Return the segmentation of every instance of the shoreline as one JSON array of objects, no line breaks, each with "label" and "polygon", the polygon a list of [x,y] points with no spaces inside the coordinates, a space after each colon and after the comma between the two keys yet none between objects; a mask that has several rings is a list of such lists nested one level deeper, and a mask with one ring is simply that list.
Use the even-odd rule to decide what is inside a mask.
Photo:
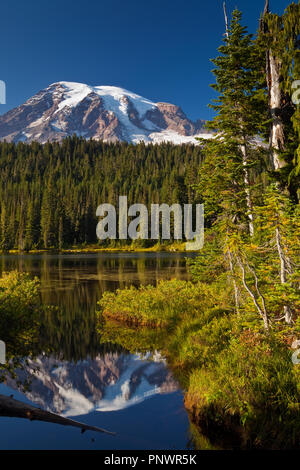
[{"label": "shoreline", "polygon": [[166,246],[160,245],[156,245],[147,248],[143,247],[134,247],[130,246],[118,247],[108,247],[98,248],[93,246],[81,247],[76,247],[61,249],[48,249],[22,250],[14,249],[6,251],[0,250],[0,255],[15,254],[19,255],[32,254],[93,254],[109,252],[132,253],[197,253],[197,251],[185,251],[185,243],[181,244],[167,245]]}]

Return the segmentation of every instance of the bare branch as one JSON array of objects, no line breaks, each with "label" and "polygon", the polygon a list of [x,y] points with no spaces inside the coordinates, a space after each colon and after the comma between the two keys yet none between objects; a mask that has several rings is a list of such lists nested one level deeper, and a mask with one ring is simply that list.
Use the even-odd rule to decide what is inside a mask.
[{"label": "bare branch", "polygon": [[246,275],[245,268],[238,256],[236,256],[237,261],[241,269],[242,273],[242,281],[245,288],[248,293],[252,299],[254,304],[260,315],[263,319],[264,325],[266,331],[269,332],[269,322],[268,317],[265,311],[262,310],[254,294],[251,289],[247,283],[246,279]]},{"label": "bare branch", "polygon": [[[284,251],[282,247],[282,241],[280,232],[279,227],[276,227],[276,241],[278,253],[280,261],[281,268],[280,269],[280,274],[281,284],[283,285],[287,283],[287,276],[289,267],[289,264],[286,259]],[[289,306],[284,306],[284,310],[286,322],[288,324],[292,324],[293,320],[292,319],[292,314],[291,310]]]},{"label": "bare branch", "polygon": [[281,321],[285,319],[285,316],[282,316],[284,317],[274,319],[274,321],[278,321],[277,322]]},{"label": "bare branch", "polygon": [[264,315],[267,317],[266,305],[264,296],[263,295],[260,290],[258,283],[258,278],[256,273],[254,269],[249,265],[248,260],[247,262],[247,266],[250,271],[253,275],[255,280],[255,284],[257,292],[260,297],[261,298],[263,307]]}]

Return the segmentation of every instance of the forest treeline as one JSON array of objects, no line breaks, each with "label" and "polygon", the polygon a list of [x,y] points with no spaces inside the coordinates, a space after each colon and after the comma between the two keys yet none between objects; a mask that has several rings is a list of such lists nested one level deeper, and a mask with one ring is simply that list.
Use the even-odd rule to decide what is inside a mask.
[{"label": "forest treeline", "polygon": [[120,143],[102,143],[73,136],[60,143],[47,143],[43,145],[34,142],[30,144],[0,142],[0,204],[1,208],[0,229],[0,248],[4,251],[12,249],[27,250],[42,248],[52,248],[61,249],[72,245],[93,243],[97,242],[96,231],[97,222],[96,211],[99,204],[108,203],[118,206],[118,196],[127,195],[129,205],[140,202],[150,208],[150,203],[190,203],[196,199],[191,184],[196,181],[199,166],[202,160],[201,148],[196,145],[177,146],[170,144],[153,145]]}]

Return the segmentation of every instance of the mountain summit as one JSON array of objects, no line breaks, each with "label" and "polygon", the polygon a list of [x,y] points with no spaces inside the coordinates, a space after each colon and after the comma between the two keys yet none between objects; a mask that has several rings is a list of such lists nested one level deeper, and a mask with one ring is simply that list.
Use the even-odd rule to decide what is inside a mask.
[{"label": "mountain summit", "polygon": [[178,106],[172,104],[160,102],[156,103],[124,89],[110,86],[90,86],[85,84],[70,82],[57,82],[42,90],[21,105],[0,116],[0,140],[16,142],[22,141],[27,142],[36,141],[43,143],[50,141],[59,141],[68,136],[75,135],[109,142],[122,141],[137,143],[141,141],[159,143],[165,141],[176,143],[196,142],[195,136],[205,137],[207,133],[204,129],[204,121],[200,120],[196,122],[191,121]]}]

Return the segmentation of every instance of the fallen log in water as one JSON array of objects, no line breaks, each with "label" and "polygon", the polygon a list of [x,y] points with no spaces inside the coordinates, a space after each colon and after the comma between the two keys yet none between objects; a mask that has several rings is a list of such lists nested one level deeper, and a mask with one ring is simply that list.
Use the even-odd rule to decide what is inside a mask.
[{"label": "fallen log in water", "polygon": [[54,423],[66,426],[71,426],[80,428],[83,433],[88,430],[98,432],[107,433],[105,434],[115,435],[115,433],[108,431],[104,429],[93,426],[87,425],[83,423],[64,417],[54,413],[43,410],[16,400],[11,396],[0,395],[0,416],[1,416],[30,419],[31,421],[35,420]]}]

